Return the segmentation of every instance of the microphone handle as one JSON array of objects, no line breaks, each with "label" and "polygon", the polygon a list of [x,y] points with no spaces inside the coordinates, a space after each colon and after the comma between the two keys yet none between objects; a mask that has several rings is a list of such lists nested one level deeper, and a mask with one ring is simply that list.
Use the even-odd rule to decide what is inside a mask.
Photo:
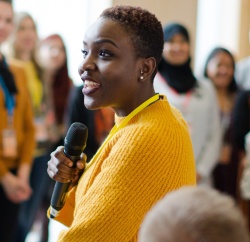
[{"label": "microphone handle", "polygon": [[[66,196],[68,191],[71,184],[71,181],[67,183],[56,182],[53,192],[51,200],[50,217],[53,218],[54,218],[57,216],[64,205],[66,200]],[[75,167],[76,165],[76,160],[77,162],[80,158],[80,156],[71,156],[67,154],[64,152],[67,157],[72,161],[73,161],[73,166],[71,167]]]},{"label": "microphone handle", "polygon": [[71,182],[67,183],[56,182],[53,192],[52,198],[51,200],[51,204],[52,208],[56,210],[56,211],[60,211],[63,206],[64,206],[66,198],[67,193],[69,189]]}]

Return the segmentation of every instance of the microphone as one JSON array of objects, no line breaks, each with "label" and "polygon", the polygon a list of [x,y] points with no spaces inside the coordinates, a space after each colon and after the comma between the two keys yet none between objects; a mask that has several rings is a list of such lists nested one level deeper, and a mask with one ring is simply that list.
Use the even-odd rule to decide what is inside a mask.
[{"label": "microphone", "polygon": [[[74,122],[70,127],[68,131],[64,140],[64,152],[67,157],[72,161],[73,161],[73,167],[77,166],[76,165],[76,161],[78,161],[83,151],[86,146],[86,143],[88,135],[88,131],[87,127],[83,124],[78,122]],[[55,218],[59,213],[65,203],[67,193],[71,182],[67,183],[56,182],[53,192],[51,200],[50,214],[50,218]]]}]

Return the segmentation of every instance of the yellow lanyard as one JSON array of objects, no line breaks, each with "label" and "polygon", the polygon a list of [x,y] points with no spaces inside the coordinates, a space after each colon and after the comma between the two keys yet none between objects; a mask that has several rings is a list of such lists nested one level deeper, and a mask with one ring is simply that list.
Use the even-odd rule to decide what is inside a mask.
[{"label": "yellow lanyard", "polygon": [[113,136],[116,133],[121,129],[127,125],[127,124],[131,119],[145,108],[154,102],[158,100],[159,100],[160,96],[158,93],[147,100],[135,109],[125,118],[124,119],[119,126],[114,125],[114,126],[105,140],[92,159],[90,163],[88,163],[85,169],[85,171],[92,165],[103,149],[103,148],[107,143]]}]

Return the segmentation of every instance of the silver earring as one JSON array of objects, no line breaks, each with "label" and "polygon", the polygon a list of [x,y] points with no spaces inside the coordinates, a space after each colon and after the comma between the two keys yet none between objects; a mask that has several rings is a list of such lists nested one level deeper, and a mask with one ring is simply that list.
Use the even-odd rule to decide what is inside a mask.
[{"label": "silver earring", "polygon": [[140,73],[141,74],[140,78],[141,80],[145,78],[142,76],[143,74],[143,70],[141,70]]}]

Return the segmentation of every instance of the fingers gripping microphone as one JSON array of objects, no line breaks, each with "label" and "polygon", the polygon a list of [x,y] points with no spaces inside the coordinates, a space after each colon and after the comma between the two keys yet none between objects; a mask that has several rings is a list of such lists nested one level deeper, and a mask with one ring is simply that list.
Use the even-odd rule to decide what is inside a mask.
[{"label": "fingers gripping microphone", "polygon": [[[68,131],[64,140],[64,152],[67,157],[72,161],[73,161],[73,167],[77,166],[76,165],[76,161],[78,161],[83,151],[86,146],[86,143],[88,135],[88,131],[87,127],[83,124],[78,122],[74,122],[70,127]],[[71,182],[67,183],[56,182],[53,192],[51,200],[50,215],[51,218],[55,218],[59,213],[65,203],[67,193],[69,189]]]}]

